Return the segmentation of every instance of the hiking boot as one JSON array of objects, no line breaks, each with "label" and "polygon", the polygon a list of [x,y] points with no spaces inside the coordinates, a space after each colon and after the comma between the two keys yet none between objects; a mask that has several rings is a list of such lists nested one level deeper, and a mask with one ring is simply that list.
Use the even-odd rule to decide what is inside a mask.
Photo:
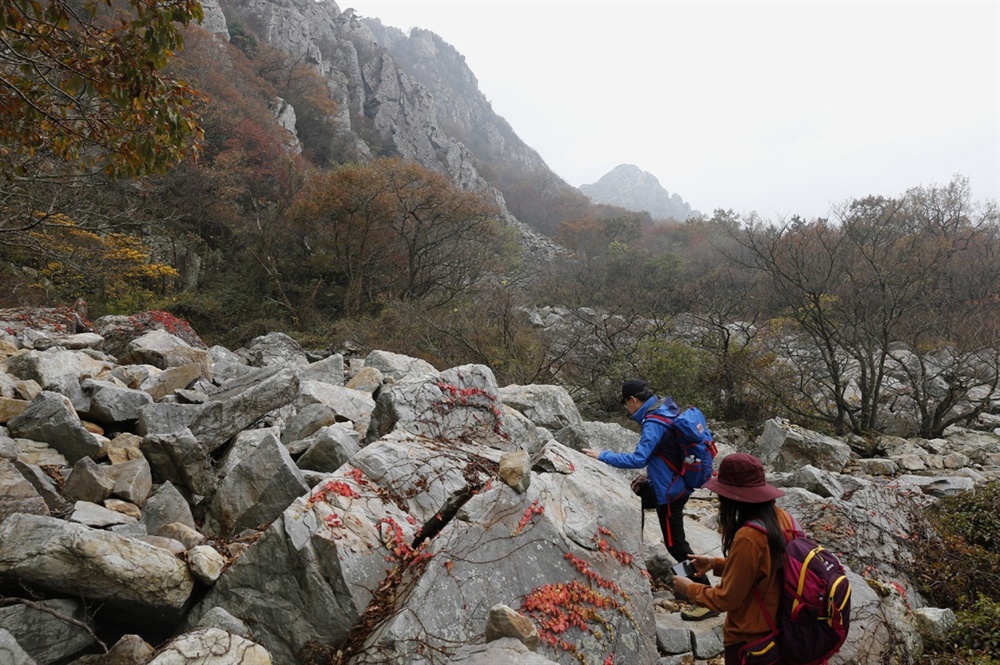
[{"label": "hiking boot", "polygon": [[681,619],[687,621],[698,621],[714,617],[719,616],[719,612],[713,611],[706,607],[699,606],[681,612]]}]

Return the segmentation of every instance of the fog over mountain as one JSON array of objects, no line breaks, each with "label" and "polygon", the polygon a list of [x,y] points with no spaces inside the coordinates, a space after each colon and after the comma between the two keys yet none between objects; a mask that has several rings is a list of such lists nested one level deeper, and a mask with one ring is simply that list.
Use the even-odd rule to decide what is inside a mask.
[{"label": "fog over mountain", "polygon": [[578,188],[595,203],[613,205],[637,212],[647,212],[655,219],[670,219],[682,221],[701,214],[687,203],[676,193],[672,195],[663,187],[655,176],[631,164],[621,164],[605,175],[595,183],[582,185]]}]

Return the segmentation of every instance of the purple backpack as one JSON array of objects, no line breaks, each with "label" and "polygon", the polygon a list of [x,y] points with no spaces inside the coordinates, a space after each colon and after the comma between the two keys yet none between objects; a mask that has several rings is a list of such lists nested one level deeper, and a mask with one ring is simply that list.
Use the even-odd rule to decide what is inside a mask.
[{"label": "purple backpack", "polygon": [[[777,617],[772,617],[766,608],[758,589],[754,588],[755,597],[771,629],[771,633],[762,639],[746,645],[740,651],[741,664],[750,665],[766,665],[780,659],[786,664],[811,665],[822,663],[839,651],[846,639],[850,621],[850,604],[851,588],[842,565],[835,555],[807,538],[793,517],[793,529],[786,533],[787,541],[782,570],[783,584]],[[766,533],[766,527],[754,519],[746,524]]]}]

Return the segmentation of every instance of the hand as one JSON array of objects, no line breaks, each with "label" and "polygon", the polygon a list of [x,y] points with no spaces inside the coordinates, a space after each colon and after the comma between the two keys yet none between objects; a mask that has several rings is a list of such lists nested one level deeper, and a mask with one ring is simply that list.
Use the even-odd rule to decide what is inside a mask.
[{"label": "hand", "polygon": [[674,576],[672,579],[672,584],[675,596],[679,599],[687,599],[689,586],[693,583],[689,578],[680,576]]},{"label": "hand", "polygon": [[600,450],[586,448],[581,451],[582,452],[589,457],[599,460]]},{"label": "hand", "polygon": [[689,554],[688,557],[694,567],[697,574],[700,575],[704,575],[711,571],[713,567],[713,557],[702,555]]}]

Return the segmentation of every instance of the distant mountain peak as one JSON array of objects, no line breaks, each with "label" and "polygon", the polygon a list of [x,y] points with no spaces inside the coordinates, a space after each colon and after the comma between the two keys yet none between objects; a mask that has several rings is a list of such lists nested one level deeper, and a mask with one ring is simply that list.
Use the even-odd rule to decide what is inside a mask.
[{"label": "distant mountain peak", "polygon": [[593,184],[580,185],[579,189],[595,203],[612,205],[638,212],[647,212],[655,219],[671,219],[682,221],[701,214],[695,210],[676,193],[672,195],[663,187],[654,175],[632,164],[620,164]]}]

